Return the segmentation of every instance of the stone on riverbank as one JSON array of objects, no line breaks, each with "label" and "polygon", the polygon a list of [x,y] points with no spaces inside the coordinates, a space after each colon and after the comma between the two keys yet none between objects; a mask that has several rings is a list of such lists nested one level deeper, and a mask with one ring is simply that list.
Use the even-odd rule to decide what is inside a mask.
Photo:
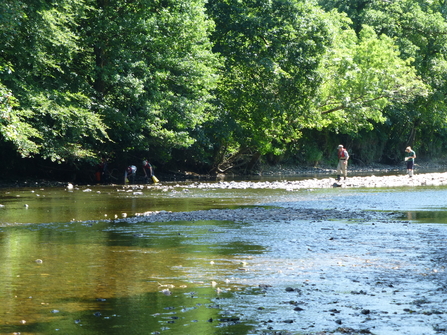
[{"label": "stone on riverbank", "polygon": [[216,183],[194,183],[186,185],[176,185],[176,187],[207,189],[283,189],[290,190],[320,188],[345,187],[357,188],[364,187],[370,188],[389,187],[420,186],[438,186],[447,185],[447,172],[441,173],[431,173],[417,174],[410,178],[407,174],[399,175],[377,176],[374,175],[368,176],[350,176],[345,180],[338,181],[334,178],[316,178],[301,180],[284,180],[269,182],[271,181],[223,181]]}]

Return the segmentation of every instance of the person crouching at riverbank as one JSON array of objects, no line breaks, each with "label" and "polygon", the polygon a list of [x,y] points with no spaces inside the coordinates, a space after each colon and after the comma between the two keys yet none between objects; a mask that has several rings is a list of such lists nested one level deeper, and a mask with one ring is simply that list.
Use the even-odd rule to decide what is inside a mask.
[{"label": "person crouching at riverbank", "polygon": [[143,160],[142,165],[143,163],[143,171],[145,175],[145,182],[148,183],[149,179],[150,178],[153,182],[154,183],[158,183],[159,181],[157,177],[154,174],[152,165],[146,160]]},{"label": "person crouching at riverbank", "polygon": [[338,160],[339,158],[337,169],[337,180],[340,181],[341,175],[343,175],[345,180],[346,180],[347,176],[347,168],[349,156],[348,151],[342,146],[344,145],[339,145],[338,148]]},{"label": "person crouching at riverbank", "polygon": [[135,165],[131,165],[127,167],[124,174],[124,184],[126,184],[130,182],[133,184],[135,180],[135,177],[137,169]]},{"label": "person crouching at riverbank", "polygon": [[407,173],[411,178],[413,175],[414,165],[414,161],[416,157],[416,154],[409,145],[405,150],[406,154],[406,155],[405,159],[407,167]]}]

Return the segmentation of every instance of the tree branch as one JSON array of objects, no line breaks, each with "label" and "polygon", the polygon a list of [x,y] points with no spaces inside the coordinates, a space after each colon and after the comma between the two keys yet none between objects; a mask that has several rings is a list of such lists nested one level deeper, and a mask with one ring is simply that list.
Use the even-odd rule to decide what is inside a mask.
[{"label": "tree branch", "polygon": [[[344,105],[340,105],[340,106],[334,108],[321,112],[321,115],[329,114],[339,110],[342,110],[348,107]],[[366,101],[363,103],[365,104],[381,99],[387,97],[383,95]],[[358,100],[360,99],[355,99]]]}]

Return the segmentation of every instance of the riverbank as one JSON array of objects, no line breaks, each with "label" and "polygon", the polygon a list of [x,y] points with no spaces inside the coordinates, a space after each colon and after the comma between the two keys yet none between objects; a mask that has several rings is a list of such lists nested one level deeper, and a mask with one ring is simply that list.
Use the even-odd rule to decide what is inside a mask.
[{"label": "riverbank", "polygon": [[[418,173],[411,177],[407,174],[375,175],[372,171],[370,175],[350,176],[354,173],[350,174],[347,179],[342,178],[340,181],[333,177],[325,175],[311,178],[294,178],[296,175],[291,176],[277,175],[271,180],[238,181],[238,180],[225,181],[225,179],[215,182],[196,182],[172,184],[165,184],[161,183],[149,186],[161,189],[165,191],[171,191],[177,189],[182,189],[186,191],[189,189],[282,189],[290,191],[304,189],[315,189],[340,187],[343,188],[372,188],[397,187],[440,186],[447,185],[447,172],[425,173]],[[126,188],[131,188],[138,189],[146,186],[137,185],[127,185]]]},{"label": "riverbank", "polygon": [[[264,164],[259,169],[257,173],[260,175],[273,175],[271,176],[282,175],[332,175],[336,173],[336,166],[329,166],[325,165],[312,167],[287,165],[278,165],[272,166]],[[374,163],[367,166],[351,165],[348,166],[348,171],[350,175],[366,174],[389,173],[399,174],[400,173],[405,174],[406,170],[406,166],[405,163],[397,165],[387,165]],[[441,162],[428,161],[426,162],[417,162],[415,165],[415,173],[426,173],[447,171],[447,165]]]},{"label": "riverbank", "polygon": [[[215,175],[206,175],[185,171],[170,172],[160,171],[155,171],[158,178],[161,182],[169,183],[187,181],[203,181],[224,180],[228,181],[237,180],[247,180],[259,178],[276,178],[281,179],[298,177],[307,178],[317,178],[334,177],[336,173],[335,166],[322,166],[312,167],[292,165],[270,165],[262,164],[257,171],[252,174],[231,173]],[[48,178],[44,179],[39,179],[29,178],[25,176],[18,176],[0,179],[0,188],[31,187],[57,187],[64,186],[70,183],[78,185],[84,185],[95,184],[91,182],[77,182],[70,180],[60,180]],[[349,165],[348,172],[349,177],[357,177],[392,174],[395,175],[405,175],[406,169],[404,164],[396,165],[371,164],[367,166]],[[447,165],[436,162],[418,162],[415,166],[415,174],[422,174],[447,171]],[[144,176],[137,173],[135,180],[135,184],[145,184]],[[120,176],[113,176],[111,185],[115,184],[118,185],[122,184]]]}]

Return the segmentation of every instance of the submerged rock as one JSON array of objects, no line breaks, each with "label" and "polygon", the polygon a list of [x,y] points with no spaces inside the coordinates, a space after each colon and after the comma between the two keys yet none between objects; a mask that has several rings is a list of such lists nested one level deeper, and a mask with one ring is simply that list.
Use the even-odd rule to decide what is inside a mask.
[{"label": "submerged rock", "polygon": [[[220,209],[202,210],[190,212],[151,212],[141,213],[134,217],[125,219],[117,219],[116,222],[125,221],[130,223],[147,222],[191,221],[208,220],[250,222],[286,220],[313,220],[317,221],[342,220],[347,220],[346,210],[333,209],[317,209],[313,208],[309,209],[281,207],[248,207],[237,209]],[[378,220],[387,220],[399,215],[394,213],[375,212],[374,214],[368,211],[359,210],[355,211],[353,210],[349,212],[349,220],[364,221],[373,219]]]}]

